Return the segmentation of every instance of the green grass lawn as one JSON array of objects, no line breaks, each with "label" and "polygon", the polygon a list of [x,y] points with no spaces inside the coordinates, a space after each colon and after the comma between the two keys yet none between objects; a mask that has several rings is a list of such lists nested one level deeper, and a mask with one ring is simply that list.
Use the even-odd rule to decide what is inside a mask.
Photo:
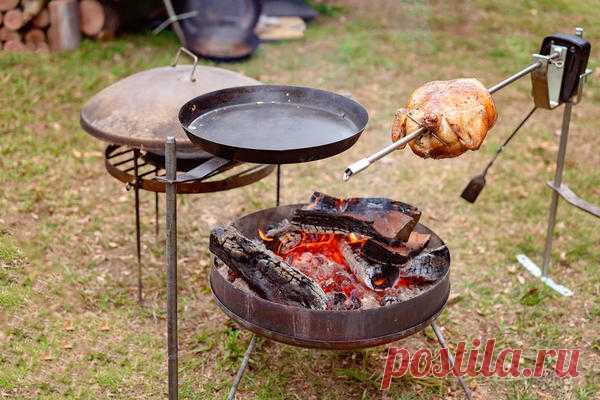
[{"label": "green grass lawn", "polygon": [[[283,203],[306,201],[314,189],[341,196],[385,196],[415,204],[423,210],[423,221],[446,239],[452,253],[452,286],[456,301],[443,312],[440,322],[451,345],[477,338],[496,338],[500,346],[522,347],[530,359],[539,348],[580,348],[580,376],[563,380],[547,376],[536,379],[467,379],[478,399],[598,399],[600,388],[600,226],[597,220],[562,203],[559,208],[551,275],[575,291],[575,297],[563,298],[548,291],[516,265],[515,254],[525,253],[541,263],[550,193],[545,184],[553,176],[562,111],[538,111],[488,174],[488,186],[475,206],[458,198],[467,180],[479,170],[531,104],[529,79],[523,80],[495,95],[500,117],[481,150],[453,160],[421,160],[408,151],[398,152],[347,183],[340,181],[345,166],[388,142],[391,117],[416,87],[428,80],[475,76],[489,86],[527,65],[546,34],[583,26],[592,45],[591,68],[596,68],[583,102],[575,107],[564,178],[573,190],[593,203],[600,204],[600,99],[597,46],[600,46],[600,1],[469,1],[453,2],[340,0],[321,7],[328,14],[310,25],[304,40],[263,45],[248,62],[221,65],[265,82],[307,85],[353,94],[370,111],[369,129],[352,149],[331,159],[283,168]],[[84,41],[78,51],[62,54],[0,54],[0,380],[0,398],[164,399],[166,391],[164,238],[153,236],[153,194],[142,192],[145,305],[136,305],[133,209],[133,195],[103,170],[103,145],[79,127],[79,108],[97,91],[136,71],[169,64],[179,44],[167,31],[159,36],[128,35],[107,43]],[[180,398],[185,399],[224,399],[251,336],[228,320],[213,303],[207,281],[210,264],[206,242],[210,227],[274,203],[275,178],[271,176],[254,185],[230,192],[180,197]],[[260,339],[237,398],[282,399],[429,399],[462,398],[453,380],[398,378],[386,394],[379,392],[386,346],[355,352],[331,352],[300,349]],[[420,347],[437,348],[430,329],[401,342],[412,351]]]}]

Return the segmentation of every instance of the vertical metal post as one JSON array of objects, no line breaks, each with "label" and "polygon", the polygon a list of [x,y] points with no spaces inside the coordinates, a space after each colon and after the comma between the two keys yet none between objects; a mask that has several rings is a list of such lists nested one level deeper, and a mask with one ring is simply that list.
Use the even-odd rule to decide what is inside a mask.
[{"label": "vertical metal post", "polygon": [[280,193],[281,173],[281,166],[279,163],[277,166],[276,189],[276,206],[279,206],[280,204]]},{"label": "vertical metal post", "polygon": [[138,163],[140,154],[140,149],[134,149],[133,153],[134,172],[135,180],[134,184],[135,212],[136,238],[137,265],[138,291],[138,303],[142,303],[142,277],[141,254],[141,239],[140,216],[139,191],[140,189],[139,167]]},{"label": "vertical metal post", "polygon": [[155,192],[155,236],[158,237],[159,233],[159,197],[158,192]]},{"label": "vertical metal post", "polygon": [[[447,349],[448,353],[448,357],[450,364],[451,368],[454,368],[455,364],[455,359],[453,355],[447,345],[444,337],[440,329],[437,325],[435,321],[431,322],[431,326],[435,334],[442,349]],[[472,395],[470,390],[465,383],[461,376],[457,376],[456,378],[463,390],[468,400],[472,400]]]},{"label": "vertical metal post", "polygon": [[178,360],[177,307],[177,229],[176,196],[177,189],[176,178],[176,142],[174,137],[167,137],[165,145],[166,183],[166,223],[165,227],[166,235],[166,258],[167,280],[167,333],[168,355],[168,400],[178,400]]},{"label": "vertical metal post", "polygon": [[[557,158],[555,175],[553,183],[555,188],[560,188],[562,182],[562,178],[566,152],[571,116],[572,104],[570,101],[565,103],[564,108],[560,140]],[[552,190],[551,202],[548,220],[546,239],[543,261],[542,277],[546,277],[548,273],[552,250],[553,234],[556,221],[556,217],[559,195],[556,190]]]}]

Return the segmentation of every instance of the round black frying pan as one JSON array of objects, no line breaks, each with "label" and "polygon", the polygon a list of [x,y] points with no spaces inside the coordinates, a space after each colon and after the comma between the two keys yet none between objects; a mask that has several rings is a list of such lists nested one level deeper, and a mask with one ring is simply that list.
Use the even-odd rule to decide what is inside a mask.
[{"label": "round black frying pan", "polygon": [[192,11],[201,11],[193,17],[184,19],[179,22],[185,38],[185,47],[200,56],[217,61],[236,61],[250,56],[258,47],[260,40],[254,32],[255,27],[261,14],[262,2],[258,0],[179,0],[177,10],[179,14]]},{"label": "round black frying pan", "polygon": [[352,99],[327,91],[305,87],[273,85],[258,85],[229,88],[208,93],[192,99],[180,109],[179,119],[190,140],[206,151],[223,158],[247,162],[265,164],[283,164],[304,162],[326,158],[342,152],[349,148],[358,140],[368,121],[368,114],[364,107]]}]

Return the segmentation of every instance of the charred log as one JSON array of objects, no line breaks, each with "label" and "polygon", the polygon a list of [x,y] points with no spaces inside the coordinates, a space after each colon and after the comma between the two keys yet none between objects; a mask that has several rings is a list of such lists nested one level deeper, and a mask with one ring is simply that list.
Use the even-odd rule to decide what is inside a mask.
[{"label": "charred log", "polygon": [[399,271],[398,266],[370,262],[360,255],[360,253],[345,242],[340,242],[340,250],[354,276],[363,284],[367,287],[372,290],[380,291],[393,286],[398,279]]},{"label": "charred log", "polygon": [[284,304],[315,309],[325,309],[327,305],[327,296],[317,283],[284,261],[263,245],[250,240],[232,226],[214,228],[210,236],[210,251],[245,280],[252,289],[265,299]]},{"label": "charred log", "polygon": [[371,261],[389,264],[395,264],[399,265],[408,262],[410,258],[421,252],[423,248],[427,245],[431,236],[428,234],[424,234],[414,231],[410,235],[408,241],[395,245],[391,245],[372,239],[368,239],[364,244],[362,250],[363,255]]},{"label": "charred log", "polygon": [[419,219],[421,214],[418,209],[408,204],[383,198],[359,198],[339,199],[315,191],[311,198],[310,204],[296,211],[292,222],[303,227],[313,226],[318,229],[331,230],[341,233],[359,233],[388,244],[394,244],[407,241]]},{"label": "charred log", "polygon": [[394,287],[399,279],[407,279],[422,282],[434,282],[440,279],[445,274],[449,264],[449,252],[446,246],[442,246],[431,250],[426,250],[402,265],[381,263],[371,261],[367,259],[358,251],[354,249],[346,243],[341,243],[340,248],[352,272],[356,277],[360,281],[368,288],[377,291],[382,291]]},{"label": "charred log", "polygon": [[450,256],[448,248],[444,245],[434,249],[428,249],[422,252],[400,268],[399,271],[399,276],[401,277],[417,279],[427,282],[433,282],[438,280],[444,276],[449,266],[450,260]]},{"label": "charred log", "polygon": [[301,231],[297,226],[292,224],[288,219],[284,219],[277,224],[268,227],[265,234],[269,237],[277,237],[281,235],[285,234],[291,231]]}]

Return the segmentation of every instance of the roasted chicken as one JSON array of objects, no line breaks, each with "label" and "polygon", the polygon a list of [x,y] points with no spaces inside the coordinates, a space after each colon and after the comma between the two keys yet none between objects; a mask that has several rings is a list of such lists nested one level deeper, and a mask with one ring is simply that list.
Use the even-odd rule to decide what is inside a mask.
[{"label": "roasted chicken", "polygon": [[396,141],[421,127],[425,127],[427,132],[409,144],[414,153],[424,158],[446,158],[459,156],[468,150],[477,150],[485,138],[488,131],[493,126],[497,116],[494,102],[490,94],[480,81],[470,78],[445,81],[433,81],[425,84],[413,92],[405,109],[398,110],[395,115],[392,128],[392,140]]}]

